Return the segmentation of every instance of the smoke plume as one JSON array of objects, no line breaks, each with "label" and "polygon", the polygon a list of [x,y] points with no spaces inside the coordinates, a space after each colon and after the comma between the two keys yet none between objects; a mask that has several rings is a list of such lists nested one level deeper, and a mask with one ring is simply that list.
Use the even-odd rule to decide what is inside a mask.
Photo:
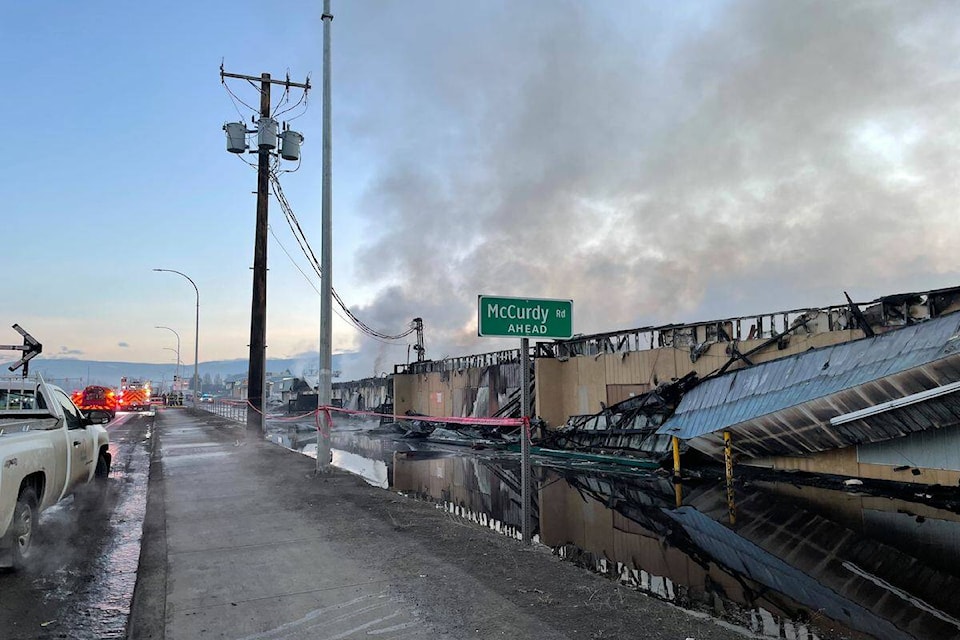
[{"label": "smoke plume", "polygon": [[[842,302],[843,289],[868,296],[955,284],[960,131],[957,59],[960,16],[952,2],[741,1],[708,4],[476,3],[421,2],[374,6],[382,31],[372,26],[373,5],[351,9],[357,32],[342,35],[356,72],[339,91],[353,96],[342,122],[375,164],[361,210],[374,232],[356,258],[357,274],[380,287],[374,301],[354,311],[371,326],[397,329],[416,316],[424,317],[430,357],[490,351],[516,345],[476,338],[476,295],[485,294],[574,299],[575,332],[587,333]],[[379,344],[363,342],[372,362]]]}]

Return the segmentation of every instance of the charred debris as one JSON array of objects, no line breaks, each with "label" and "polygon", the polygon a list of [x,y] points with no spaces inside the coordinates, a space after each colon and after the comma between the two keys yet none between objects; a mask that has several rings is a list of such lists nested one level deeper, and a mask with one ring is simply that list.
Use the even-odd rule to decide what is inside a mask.
[{"label": "charred debris", "polygon": [[[562,361],[570,358],[643,349],[680,348],[688,350],[691,363],[695,363],[714,343],[724,343],[727,359],[722,366],[701,378],[692,371],[669,381],[661,383],[630,398],[601,408],[598,413],[569,416],[562,426],[549,428],[535,417],[531,427],[535,446],[574,452],[610,454],[663,462],[672,454],[672,435],[657,432],[675,414],[685,394],[708,380],[776,358],[771,352],[784,351],[796,335],[845,330],[858,330],[866,338],[930,320],[960,309],[960,287],[898,294],[881,297],[870,303],[854,303],[848,295],[846,305],[781,312],[782,320],[774,323],[774,314],[694,324],[680,324],[574,337],[570,340],[537,343],[536,357],[555,358]],[[519,430],[477,424],[443,423],[408,410],[394,425],[381,425],[395,430],[405,437],[473,446],[477,448],[507,446],[519,441]],[[521,417],[519,388],[514,391],[491,417]],[[649,344],[640,345],[640,335],[650,335]],[[750,330],[748,336],[740,322],[748,322]],[[749,348],[744,348],[744,341],[750,341]]]},{"label": "charred debris", "polygon": [[[697,325],[673,325],[655,329],[660,338],[658,345],[651,344],[649,348],[679,346],[688,348],[691,362],[695,363],[713,342],[726,343],[727,362],[703,378],[692,372],[610,406],[602,406],[598,413],[570,416],[565,425],[557,429],[541,431],[538,445],[542,447],[596,453],[610,453],[665,462],[672,454],[672,437],[660,428],[675,412],[686,394],[700,385],[735,370],[754,367],[760,353],[770,362],[769,352],[785,350],[794,334],[858,328],[866,338],[925,322],[960,310],[960,288],[947,288],[923,292],[896,294],[879,298],[861,308],[844,292],[848,305],[821,309],[810,309],[784,313],[783,330],[770,332],[766,339],[746,350],[740,349],[740,319],[706,324],[705,340],[697,341]],[[621,350],[614,342],[616,334],[602,334],[552,345],[554,357],[572,357],[589,345],[597,352],[616,352]],[[758,317],[747,339],[755,339],[754,327],[762,329],[765,323]],[[681,440],[681,449],[685,451],[690,447]]]},{"label": "charred debris", "polygon": [[536,445],[546,448],[583,451],[594,453],[608,453],[614,450],[620,454],[653,459],[660,462],[672,452],[671,436],[657,434],[658,429],[674,412],[684,394],[701,381],[695,372],[691,372],[677,380],[661,384],[656,388],[607,407],[595,414],[571,416],[563,427],[553,430],[543,430]]},{"label": "charred debris", "polygon": [[[405,438],[422,439],[449,444],[470,446],[474,448],[501,447],[519,443],[520,431],[517,427],[505,427],[482,424],[466,424],[438,421],[408,409],[403,418],[390,425]],[[501,407],[489,417],[495,418],[520,418],[522,414],[521,407],[521,393],[519,389],[511,393]],[[534,376],[531,374],[530,397],[533,397],[535,389]],[[381,419],[381,427],[386,424]]]}]

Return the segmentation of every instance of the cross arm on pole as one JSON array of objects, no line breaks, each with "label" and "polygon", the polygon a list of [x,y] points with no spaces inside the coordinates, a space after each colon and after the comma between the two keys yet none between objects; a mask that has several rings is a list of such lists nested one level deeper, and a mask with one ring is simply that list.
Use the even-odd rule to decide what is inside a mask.
[{"label": "cross arm on pole", "polygon": [[308,90],[312,88],[308,79],[305,83],[299,83],[290,81],[289,78],[283,79],[273,79],[265,80],[259,76],[251,76],[242,74],[238,74],[226,72],[221,67],[220,76],[221,74],[221,79],[226,78],[244,79],[253,82],[261,82],[265,81],[274,84],[282,85],[288,87],[294,87]]}]

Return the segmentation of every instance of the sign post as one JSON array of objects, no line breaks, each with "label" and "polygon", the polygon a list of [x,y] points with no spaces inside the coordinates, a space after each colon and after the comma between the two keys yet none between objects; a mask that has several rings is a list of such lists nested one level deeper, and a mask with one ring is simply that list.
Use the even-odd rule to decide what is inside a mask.
[{"label": "sign post", "polygon": [[568,339],[572,337],[573,316],[572,300],[515,298],[478,295],[478,335],[482,337],[519,337],[521,341],[521,411],[524,422],[521,432],[521,489],[522,511],[522,536],[525,544],[531,543],[531,505],[532,501],[531,488],[530,440],[529,419],[531,415],[529,338],[558,339]]},{"label": "sign post", "polygon": [[529,418],[532,412],[530,405],[530,382],[529,339],[525,337],[521,339],[521,417],[525,419],[521,427],[521,473],[522,537],[524,544],[530,544],[532,537],[531,517],[532,513],[532,468],[530,460],[531,450],[531,438]]},{"label": "sign post", "polygon": [[17,324],[13,324],[12,328],[22,335],[24,339],[23,345],[0,345],[0,350],[15,350],[23,352],[23,356],[20,360],[9,367],[9,371],[13,371],[22,366],[23,368],[23,376],[26,378],[28,374],[30,360],[42,352],[42,344]]}]

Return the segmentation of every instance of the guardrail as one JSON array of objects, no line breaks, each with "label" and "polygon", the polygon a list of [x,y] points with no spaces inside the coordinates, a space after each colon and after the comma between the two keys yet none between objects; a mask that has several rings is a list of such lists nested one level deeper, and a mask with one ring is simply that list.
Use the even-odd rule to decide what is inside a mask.
[{"label": "guardrail", "polygon": [[200,403],[198,406],[203,409],[220,416],[242,423],[246,423],[246,417],[247,403],[244,401],[215,398],[212,403]]}]

